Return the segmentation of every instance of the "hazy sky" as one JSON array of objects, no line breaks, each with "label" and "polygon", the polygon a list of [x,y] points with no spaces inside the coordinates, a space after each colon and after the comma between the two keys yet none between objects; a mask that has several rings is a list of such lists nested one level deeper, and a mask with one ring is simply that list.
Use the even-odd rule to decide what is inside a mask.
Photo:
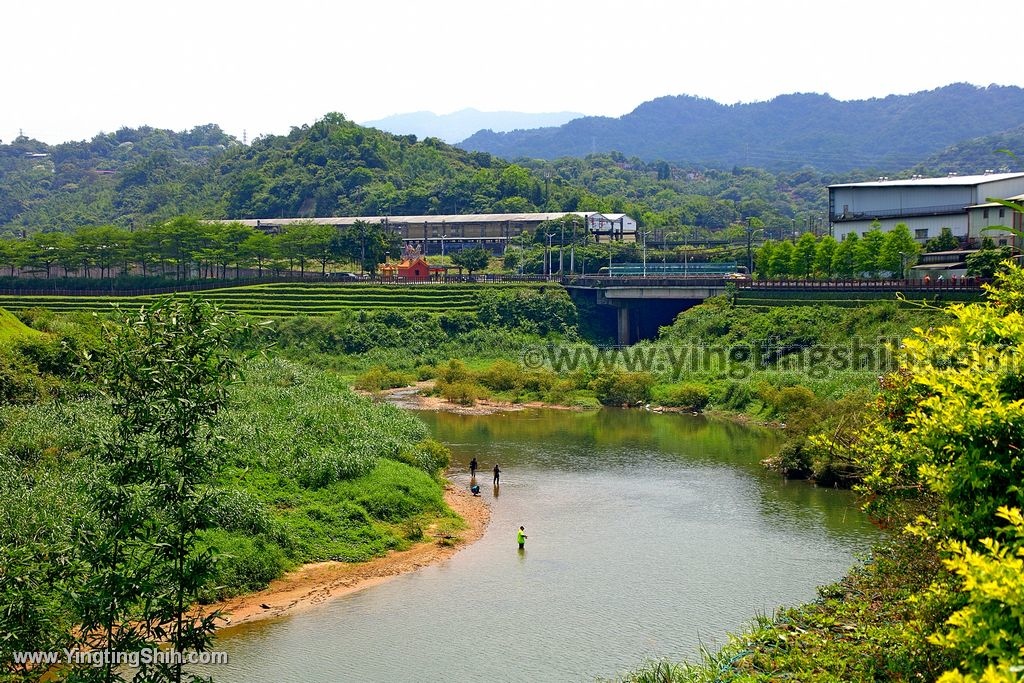
[{"label": "hazy sky", "polygon": [[144,125],[182,130],[213,122],[236,136],[285,133],[335,110],[358,122],[421,109],[445,114],[463,108],[536,112],[569,110],[616,117],[659,95],[692,94],[726,103],[758,101],[793,92],[822,92],[844,100],[910,93],[956,82],[1024,86],[1024,70],[1015,40],[1020,31],[1019,0],[860,0],[853,2],[778,0],[560,0],[497,2],[492,0],[222,1],[17,0],[0,8],[0,141],[9,142],[18,132],[50,143],[87,139],[100,132]]}]

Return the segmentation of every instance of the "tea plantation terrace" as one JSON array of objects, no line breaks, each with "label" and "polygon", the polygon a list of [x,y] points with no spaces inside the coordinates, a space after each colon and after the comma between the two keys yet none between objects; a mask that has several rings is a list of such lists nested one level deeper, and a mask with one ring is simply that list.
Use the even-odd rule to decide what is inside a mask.
[{"label": "tea plantation terrace", "polygon": [[[256,316],[281,317],[298,315],[327,316],[344,311],[369,311],[394,310],[436,312],[474,312],[479,309],[481,292],[508,289],[536,288],[543,285],[531,283],[515,283],[482,285],[460,284],[400,286],[372,283],[348,284],[311,282],[267,283],[266,284],[174,293],[179,297],[196,296],[215,303],[227,310]],[[97,296],[36,294],[0,294],[0,307],[14,311],[39,307],[61,312],[80,311],[108,311],[113,305],[136,306],[151,301],[162,295],[132,296]]]}]

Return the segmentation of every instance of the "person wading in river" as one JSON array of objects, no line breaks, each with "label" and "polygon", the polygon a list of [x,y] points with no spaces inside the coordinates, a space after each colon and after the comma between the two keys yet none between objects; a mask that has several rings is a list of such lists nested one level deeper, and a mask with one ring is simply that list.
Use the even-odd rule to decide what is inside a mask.
[{"label": "person wading in river", "polygon": [[493,469],[494,476],[493,481],[494,486],[499,486],[500,475],[501,471],[497,463],[496,463]]},{"label": "person wading in river", "polygon": [[520,526],[517,535],[517,541],[519,550],[523,550],[525,545],[525,540],[529,537],[525,534],[525,530],[523,526]]},{"label": "person wading in river", "polygon": [[475,478],[477,469],[478,469],[478,464],[476,458],[474,457],[469,464],[472,479]]}]

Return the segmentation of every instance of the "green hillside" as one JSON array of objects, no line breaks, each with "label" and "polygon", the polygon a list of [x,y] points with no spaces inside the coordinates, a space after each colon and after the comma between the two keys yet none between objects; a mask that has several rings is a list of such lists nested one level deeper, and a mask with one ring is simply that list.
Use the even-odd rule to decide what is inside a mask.
[{"label": "green hillside", "polygon": [[21,337],[41,335],[41,333],[28,327],[7,310],[0,308],[0,341]]},{"label": "green hillside", "polygon": [[844,102],[822,94],[787,94],[768,101],[726,105],[707,99],[687,95],[663,97],[642,104],[633,111],[618,118],[583,117],[557,127],[499,133],[482,130],[459,144],[465,149],[491,153],[508,159],[529,158],[551,159],[613,151],[648,161],[660,159],[682,163],[726,167],[738,165],[790,171],[810,166],[835,174],[856,169],[876,168],[895,173],[960,141],[1005,131],[1021,125],[1024,89],[1013,86],[979,87],[962,83],[923,92]]},{"label": "green hillside", "polygon": [[[383,285],[371,283],[344,284],[314,283],[284,283],[225,288],[191,293],[181,293],[176,296],[196,296],[216,303],[226,310],[262,317],[327,316],[344,311],[362,311],[475,312],[480,304],[482,292],[516,289],[537,289],[539,284],[500,284],[483,286],[470,284],[425,285]],[[115,305],[132,306],[154,300],[155,296],[126,297],[112,296],[98,296],[2,295],[0,305],[12,310],[43,308],[59,312],[82,311],[108,311]],[[4,314],[21,325],[9,312]]]}]

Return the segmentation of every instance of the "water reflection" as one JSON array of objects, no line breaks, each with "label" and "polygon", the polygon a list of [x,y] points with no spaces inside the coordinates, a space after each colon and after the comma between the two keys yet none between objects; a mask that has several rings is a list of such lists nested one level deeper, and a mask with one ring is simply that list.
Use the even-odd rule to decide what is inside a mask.
[{"label": "water reflection", "polygon": [[[441,681],[464,680],[523,681],[575,681],[614,676],[649,657],[694,657],[700,643],[713,648],[757,613],[813,597],[815,586],[839,577],[876,536],[847,492],[817,489],[802,482],[787,483],[762,468],[759,462],[776,448],[777,434],[699,417],[624,411],[581,413],[538,411],[490,416],[422,414],[436,438],[449,445],[459,472],[452,481],[470,487],[469,462],[475,456],[483,479],[500,462],[500,487],[492,486],[492,522],[484,538],[447,561],[278,622],[257,624],[227,634],[217,643],[232,653],[232,666],[212,672],[219,681]],[[527,528],[529,549],[518,550],[515,537],[519,526]]]}]

